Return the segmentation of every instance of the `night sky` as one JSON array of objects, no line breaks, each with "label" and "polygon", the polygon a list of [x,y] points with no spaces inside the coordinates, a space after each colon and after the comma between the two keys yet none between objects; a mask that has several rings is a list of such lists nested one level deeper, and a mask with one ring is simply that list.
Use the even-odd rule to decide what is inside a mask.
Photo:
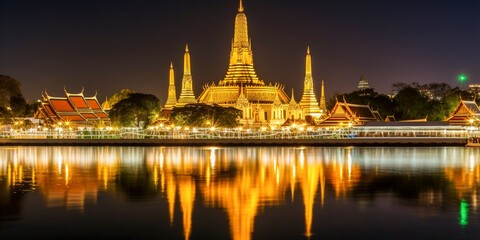
[{"label": "night sky", "polygon": [[[79,92],[84,85],[86,95],[93,95],[97,89],[101,100],[124,88],[157,95],[164,104],[167,93],[169,64],[172,60],[176,71],[177,91],[179,96],[185,43],[190,45],[195,96],[201,94],[203,83],[221,80],[226,72],[238,0],[210,0],[114,1],[84,0],[80,1],[0,0],[0,74],[12,76],[21,82],[25,97],[32,101],[38,99],[42,90],[46,89],[50,95],[63,95],[64,85],[71,92]],[[314,82],[318,98],[320,91],[320,80],[325,80],[327,96],[354,90],[362,74],[366,74],[371,86],[380,92],[389,93],[393,82],[445,82],[457,86],[456,77],[461,72],[469,76],[469,83],[480,82],[480,1],[406,0],[294,0],[244,0],[257,73],[265,82],[279,82],[285,84],[287,94],[293,86],[298,101],[303,88],[306,46],[311,45]]]}]

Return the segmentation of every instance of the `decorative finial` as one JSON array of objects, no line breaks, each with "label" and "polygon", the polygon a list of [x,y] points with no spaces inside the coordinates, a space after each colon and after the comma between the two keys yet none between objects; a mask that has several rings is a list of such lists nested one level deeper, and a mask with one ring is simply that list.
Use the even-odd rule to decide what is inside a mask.
[{"label": "decorative finial", "polygon": [[240,2],[238,10],[239,12],[243,12],[244,10],[242,0],[240,0]]},{"label": "decorative finial", "polygon": [[186,44],[186,46],[185,51],[188,52],[189,52],[188,44]]},{"label": "decorative finial", "polygon": [[307,54],[310,54],[310,50],[308,45],[307,48]]},{"label": "decorative finial", "polygon": [[172,70],[173,68],[173,62],[171,62],[170,67]]}]

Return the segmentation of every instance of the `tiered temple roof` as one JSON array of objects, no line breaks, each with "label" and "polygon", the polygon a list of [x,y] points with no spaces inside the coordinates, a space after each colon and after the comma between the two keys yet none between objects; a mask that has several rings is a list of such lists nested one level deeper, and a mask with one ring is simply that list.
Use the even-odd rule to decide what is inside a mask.
[{"label": "tiered temple roof", "polygon": [[322,111],[321,111],[317,100],[314,91],[313,85],[312,68],[310,50],[308,46],[307,50],[306,61],[306,70],[304,84],[304,90],[302,98],[300,102],[301,107],[302,106],[305,116],[309,115],[310,116],[318,118],[322,115]]},{"label": "tiered temple roof", "polygon": [[320,124],[321,127],[336,127],[348,125],[350,123],[353,125],[362,125],[366,122],[375,121],[383,121],[378,111],[373,111],[369,105],[365,105],[353,104],[347,103],[344,99],[344,102],[337,101],[335,105],[330,113]]},{"label": "tiered temple roof", "polygon": [[194,95],[193,88],[191,69],[190,56],[188,45],[186,45],[186,47],[184,57],[184,73],[182,81],[182,87],[180,96],[176,105],[177,107],[181,107],[187,105],[185,104],[189,104],[196,103],[197,102]]},{"label": "tiered temple roof", "polygon": [[74,122],[83,123],[100,120],[109,120],[107,113],[103,109],[95,96],[91,97],[84,97],[83,92],[76,94],[68,93],[65,89],[65,97],[52,97],[45,92],[41,94],[43,98],[39,107],[35,115],[35,119],[43,119],[47,121],[51,121],[52,123],[63,122]]},{"label": "tiered temple roof", "polygon": [[477,105],[475,101],[465,101],[461,99],[459,104],[457,107],[450,115],[445,121],[452,125],[468,125],[472,124],[469,120],[476,121],[480,120],[480,109],[478,105]]},{"label": "tiered temple roof", "polygon": [[370,87],[368,81],[366,77],[366,75],[362,75],[360,81],[359,79],[358,90],[362,91],[361,90],[369,89]]},{"label": "tiered temple roof", "polygon": [[238,10],[235,21],[234,37],[232,41],[229,66],[225,78],[218,85],[239,85],[241,84],[258,85],[262,86],[266,84],[258,78],[253,65],[253,55],[251,47],[251,39],[249,39],[248,33],[247,18],[244,12],[242,1],[240,0],[240,4]]}]

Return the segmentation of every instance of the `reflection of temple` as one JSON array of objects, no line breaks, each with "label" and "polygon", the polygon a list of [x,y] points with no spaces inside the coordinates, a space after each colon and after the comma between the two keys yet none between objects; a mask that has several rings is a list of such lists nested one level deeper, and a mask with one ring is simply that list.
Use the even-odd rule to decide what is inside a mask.
[{"label": "reflection of temple", "polygon": [[216,104],[227,107],[234,107],[242,111],[242,115],[239,122],[244,125],[273,125],[277,126],[282,124],[288,119],[296,118],[300,119],[304,119],[308,116],[318,119],[326,110],[324,92],[322,83],[321,107],[319,104],[314,92],[310,51],[308,48],[307,52],[306,61],[306,70],[304,84],[304,91],[300,103],[297,103],[288,96],[284,91],[284,85],[277,83],[266,83],[257,76],[253,62],[252,42],[248,34],[247,18],[243,6],[241,0],[235,20],[234,36],[232,40],[229,65],[225,78],[217,83],[213,82],[209,83],[204,86],[203,91],[195,101],[193,100],[192,79],[190,68],[190,56],[187,49],[185,56],[184,66],[184,77],[182,83],[182,92],[177,103],[175,93],[175,87],[171,76],[170,80],[169,95],[165,109],[169,110],[174,106],[183,106],[187,103],[200,102],[198,103]]},{"label": "reflection of temple", "polygon": [[[154,180],[166,194],[170,213],[170,221],[173,222],[175,201],[179,201],[182,213],[182,219],[185,239],[190,236],[192,222],[191,219],[195,193],[200,192],[206,205],[213,207],[219,207],[224,209],[228,217],[232,239],[237,240],[249,240],[254,230],[255,217],[266,207],[270,206],[281,205],[288,190],[292,191],[292,198],[297,184],[302,193],[305,210],[305,235],[310,236],[315,203],[319,201],[322,207],[324,203],[326,184],[331,184],[338,197],[353,187],[360,178],[359,166],[352,163],[349,150],[337,152],[327,152],[302,149],[298,150],[269,148],[255,149],[244,151],[239,150],[227,153],[222,149],[211,148],[205,151],[194,150],[185,152],[178,148],[153,149],[147,153],[147,164],[158,170]],[[332,160],[331,164],[326,164],[323,158],[327,158]],[[193,176],[204,181],[196,181]],[[230,176],[224,174],[233,171]],[[274,156],[283,156],[278,159]],[[322,158],[318,159],[319,153]],[[319,192],[320,196],[316,197]]]},{"label": "reflection of temple", "polygon": [[[73,148],[52,148],[47,152],[38,151],[34,147],[33,151],[24,151],[15,152],[7,159],[17,159],[6,164],[7,180],[8,184],[14,186],[25,181],[30,181],[34,188],[38,188],[45,198],[47,207],[65,207],[69,209],[75,209],[82,210],[87,202],[95,203],[97,198],[97,192],[101,189],[106,189],[108,182],[115,174],[116,170],[115,165],[119,162],[113,161],[112,153],[108,155],[98,149],[95,151],[82,152]],[[97,162],[92,162],[99,156],[103,157]],[[24,161],[33,157],[33,161]]]},{"label": "reflection of temple", "polygon": [[[57,148],[21,148],[2,151],[0,157],[0,179],[5,179],[8,186],[23,186],[31,184],[34,191],[40,192],[46,201],[46,206],[82,210],[87,202],[96,203],[98,190],[129,197],[130,186],[135,185],[145,191],[166,198],[165,211],[172,226],[179,223],[182,227],[185,240],[195,234],[194,225],[195,204],[201,202],[206,206],[223,210],[228,221],[232,240],[249,240],[254,231],[257,216],[263,214],[267,208],[282,205],[291,198],[303,205],[305,227],[304,234],[309,237],[315,234],[315,217],[319,209],[329,204],[331,199],[341,199],[351,196],[361,197],[365,195],[388,191],[401,195],[404,189],[389,189],[400,185],[408,190],[407,194],[419,195],[412,200],[422,206],[439,199],[462,201],[463,209],[477,209],[477,191],[480,181],[480,168],[476,158],[480,153],[478,149],[468,149],[454,156],[460,156],[459,160],[437,150],[438,158],[444,165],[438,168],[437,175],[420,177],[414,175],[414,170],[424,167],[430,172],[432,167],[425,163],[430,160],[421,157],[425,154],[434,156],[430,149],[402,150],[405,155],[395,154],[394,150],[382,148],[370,150],[355,148],[177,148],[94,148],[61,147]],[[393,166],[383,163],[384,157],[393,155],[405,160],[392,161]],[[388,170],[402,165],[402,173],[387,174]],[[424,160],[421,164],[412,166],[411,157]],[[362,162],[361,158],[357,153],[368,158],[369,163]],[[181,211],[175,215],[176,207]]]}]

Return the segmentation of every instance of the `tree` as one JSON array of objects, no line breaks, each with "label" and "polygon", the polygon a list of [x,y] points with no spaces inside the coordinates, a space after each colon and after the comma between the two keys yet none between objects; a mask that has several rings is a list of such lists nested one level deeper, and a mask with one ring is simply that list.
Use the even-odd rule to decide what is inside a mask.
[{"label": "tree", "polygon": [[394,98],[395,110],[395,116],[398,120],[419,119],[427,117],[427,112],[425,110],[427,106],[428,98],[424,96],[420,93],[418,89],[409,86],[402,89],[398,92]]},{"label": "tree", "polygon": [[7,108],[0,106],[0,125],[4,125],[11,124],[13,122],[11,110],[10,112]]},{"label": "tree", "polygon": [[107,101],[110,106],[112,106],[119,102],[120,101],[129,97],[131,95],[129,94],[135,93],[135,91],[128,89],[122,89],[119,93],[115,93],[112,97],[110,97]]},{"label": "tree", "polygon": [[15,79],[11,77],[2,75],[0,75],[0,106],[7,107],[8,107],[10,102],[10,98],[13,96],[22,96],[21,89],[20,90],[21,84],[21,83]]},{"label": "tree", "polygon": [[238,119],[241,115],[241,111],[235,108],[231,107],[222,107],[218,105],[196,104],[188,104],[184,107],[174,108],[171,117],[175,125],[181,126],[196,127],[209,127],[213,126],[220,127],[229,127],[229,128],[238,126]]},{"label": "tree", "polygon": [[128,97],[121,100],[113,106],[109,114],[112,124],[119,127],[140,127],[145,128],[153,122],[157,116],[159,116],[161,107],[159,99],[155,96],[150,94],[134,93],[130,93]]},{"label": "tree", "polygon": [[16,95],[11,97],[9,102],[10,104],[10,108],[14,117],[23,117],[28,115],[29,110],[30,106],[27,103],[23,96],[19,95]]}]

